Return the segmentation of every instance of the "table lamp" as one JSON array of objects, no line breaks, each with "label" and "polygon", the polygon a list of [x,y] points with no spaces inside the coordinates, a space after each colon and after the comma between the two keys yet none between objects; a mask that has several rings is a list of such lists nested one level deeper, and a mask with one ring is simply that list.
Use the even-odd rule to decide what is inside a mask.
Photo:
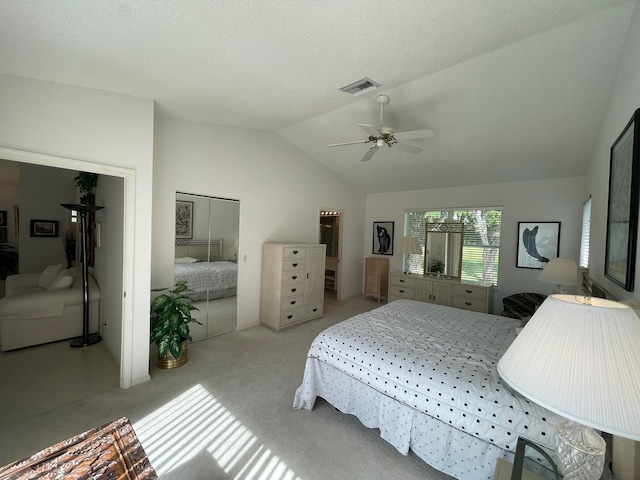
[{"label": "table lamp", "polygon": [[566,285],[573,286],[577,285],[577,270],[578,266],[574,260],[569,258],[552,258],[544,268],[538,277],[539,280],[557,285],[556,286],[553,293],[565,293],[564,286]]},{"label": "table lamp", "polygon": [[409,262],[405,262],[404,254],[410,259],[411,254],[422,254],[422,249],[417,238],[409,236],[410,237],[403,237],[400,244],[399,249],[399,253],[403,254],[403,273],[406,275],[410,274],[408,263]]},{"label": "table lamp", "polygon": [[640,440],[640,332],[640,319],[628,305],[602,299],[570,295],[552,295],[545,300],[507,350],[497,365],[498,372],[508,385],[532,401],[568,419],[556,425],[556,443],[560,470],[566,480],[582,480],[599,479],[603,471],[606,443],[594,429],[635,440]]}]

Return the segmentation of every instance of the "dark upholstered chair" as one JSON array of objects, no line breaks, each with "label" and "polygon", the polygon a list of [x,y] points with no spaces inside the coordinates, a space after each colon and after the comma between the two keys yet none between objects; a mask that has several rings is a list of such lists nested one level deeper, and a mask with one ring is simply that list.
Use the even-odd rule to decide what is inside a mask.
[{"label": "dark upholstered chair", "polygon": [[503,310],[501,314],[503,316],[518,319],[522,319],[526,317],[531,317],[534,313],[537,307],[546,299],[546,295],[534,293],[519,293],[508,296],[503,299]]}]

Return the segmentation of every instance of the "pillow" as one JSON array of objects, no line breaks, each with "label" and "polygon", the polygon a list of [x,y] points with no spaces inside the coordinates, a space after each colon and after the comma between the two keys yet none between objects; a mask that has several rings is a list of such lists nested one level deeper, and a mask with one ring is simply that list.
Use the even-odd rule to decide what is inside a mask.
[{"label": "pillow", "polygon": [[63,270],[50,284],[47,288],[47,291],[64,290],[70,288],[73,282],[73,278],[70,274]]},{"label": "pillow", "polygon": [[37,286],[42,288],[47,289],[52,282],[56,277],[64,268],[64,264],[57,264],[55,265],[51,265],[47,266],[40,276]]},{"label": "pillow", "polygon": [[179,258],[175,258],[174,263],[176,264],[180,264],[193,263],[197,262],[197,259],[190,257],[177,257]]}]

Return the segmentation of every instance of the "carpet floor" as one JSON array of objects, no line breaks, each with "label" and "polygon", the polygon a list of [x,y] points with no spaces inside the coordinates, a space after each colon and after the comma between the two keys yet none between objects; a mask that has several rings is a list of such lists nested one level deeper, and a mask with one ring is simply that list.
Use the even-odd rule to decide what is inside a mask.
[{"label": "carpet floor", "polygon": [[64,342],[0,354],[0,466],[25,457],[61,440],[124,416],[130,419],[152,464],[162,479],[253,479],[288,480],[365,479],[445,480],[453,478],[433,469],[412,454],[405,456],[379,437],[379,430],[363,427],[356,418],[339,412],[320,399],[312,412],[292,409],[294,393],[302,380],[306,353],[314,337],[325,328],[351,316],[378,307],[377,301],[355,298],[344,301],[327,303],[323,317],[277,333],[261,326],[208,339],[189,345],[189,362],[178,370],[159,371],[151,358],[151,381],[126,390],[118,389],[118,367],[101,344],[83,349],[72,349]]}]

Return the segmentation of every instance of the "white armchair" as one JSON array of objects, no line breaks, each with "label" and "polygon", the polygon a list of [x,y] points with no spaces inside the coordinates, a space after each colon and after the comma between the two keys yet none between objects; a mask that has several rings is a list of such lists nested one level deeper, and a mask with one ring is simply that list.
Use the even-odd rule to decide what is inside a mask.
[{"label": "white armchair", "polygon": [[[80,268],[64,269],[64,265],[51,265],[41,273],[32,273],[12,275],[6,278],[6,296],[0,300],[0,349],[4,351],[82,336],[83,330],[83,306],[82,273]],[[101,295],[100,290],[93,276],[89,273],[89,307],[90,333],[97,332],[99,327],[99,309]]]}]

